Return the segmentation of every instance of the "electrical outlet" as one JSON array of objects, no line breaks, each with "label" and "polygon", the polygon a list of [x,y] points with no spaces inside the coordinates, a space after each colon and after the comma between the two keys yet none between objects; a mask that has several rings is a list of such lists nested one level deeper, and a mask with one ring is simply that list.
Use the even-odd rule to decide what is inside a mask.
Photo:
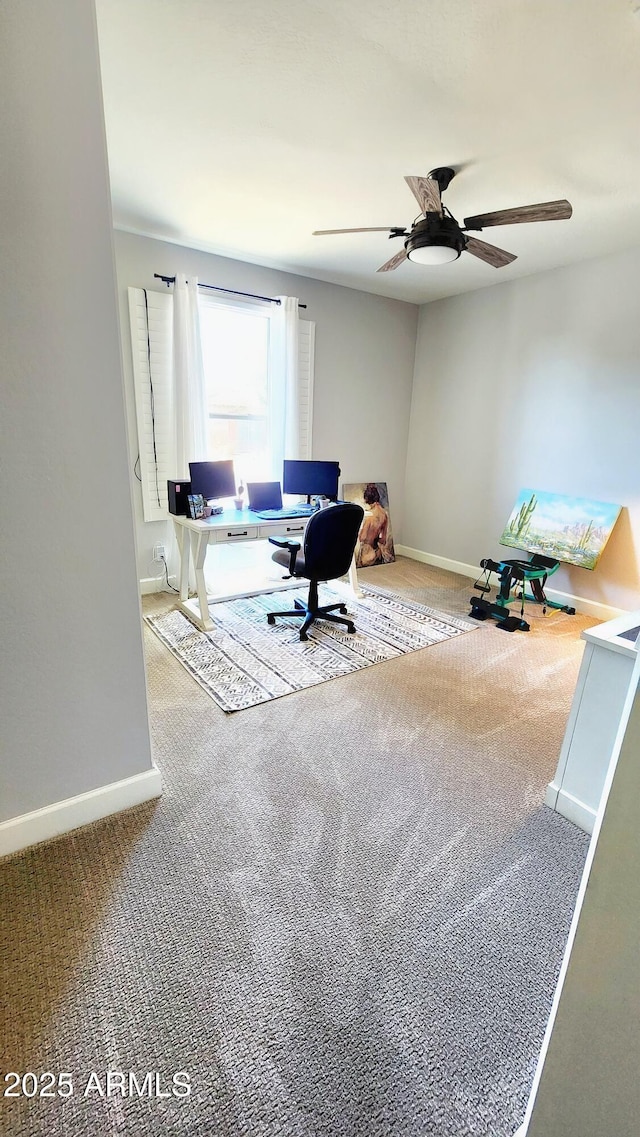
[{"label": "electrical outlet", "polygon": [[153,558],[154,562],[160,562],[164,560],[166,556],[166,552],[164,544],[156,544],[153,548]]}]

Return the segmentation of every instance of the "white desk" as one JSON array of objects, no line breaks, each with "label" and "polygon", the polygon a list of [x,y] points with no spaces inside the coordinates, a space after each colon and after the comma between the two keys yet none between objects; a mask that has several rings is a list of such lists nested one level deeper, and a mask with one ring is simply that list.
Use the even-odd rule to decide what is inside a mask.
[{"label": "white desk", "polygon": [[[214,625],[210,615],[204,575],[204,562],[209,543],[223,543],[227,544],[264,539],[276,535],[281,535],[303,543],[303,535],[309,518],[297,518],[266,521],[245,510],[238,511],[233,509],[203,520],[193,520],[184,516],[169,515],[173,522],[180,555],[179,598],[176,606],[198,627],[204,631],[212,629]],[[355,596],[360,596],[355,563],[353,558],[349,571],[349,582]],[[189,599],[189,575],[191,560],[194,568],[197,598]],[[250,592],[238,592],[238,596],[257,594],[261,592],[278,590],[271,584],[268,589],[263,588]]]}]

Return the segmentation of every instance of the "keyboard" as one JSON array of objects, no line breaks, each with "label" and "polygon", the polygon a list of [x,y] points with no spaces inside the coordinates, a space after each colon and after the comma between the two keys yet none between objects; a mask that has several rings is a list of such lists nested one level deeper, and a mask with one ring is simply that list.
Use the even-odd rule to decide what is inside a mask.
[{"label": "keyboard", "polygon": [[304,505],[296,507],[285,507],[278,509],[270,509],[255,511],[257,517],[266,520],[280,520],[302,518],[307,518],[316,512],[316,507]]}]

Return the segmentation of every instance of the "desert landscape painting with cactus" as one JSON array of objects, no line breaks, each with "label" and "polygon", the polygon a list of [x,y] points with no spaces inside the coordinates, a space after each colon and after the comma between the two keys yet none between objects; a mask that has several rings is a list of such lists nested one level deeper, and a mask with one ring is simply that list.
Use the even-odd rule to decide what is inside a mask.
[{"label": "desert landscape painting with cactus", "polygon": [[531,490],[523,489],[519,495],[500,540],[500,544],[542,554],[554,559],[589,569],[595,568],[621,510],[620,505]]}]

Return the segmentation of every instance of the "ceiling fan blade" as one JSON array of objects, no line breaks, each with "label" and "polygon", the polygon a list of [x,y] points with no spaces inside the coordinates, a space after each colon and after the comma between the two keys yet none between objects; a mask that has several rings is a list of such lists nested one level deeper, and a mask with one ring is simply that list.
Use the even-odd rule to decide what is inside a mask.
[{"label": "ceiling fan blade", "polygon": [[439,184],[434,178],[419,176],[405,176],[405,181],[409,186],[424,213],[437,213],[442,216],[442,209]]},{"label": "ceiling fan blade", "polygon": [[377,227],[373,228],[362,228],[340,229],[325,230],[319,231],[314,231],[311,235],[327,235],[349,233],[374,232],[386,232],[388,233],[392,231],[392,227]]},{"label": "ceiling fan blade", "polygon": [[377,272],[386,272],[395,269],[407,259],[407,252],[403,249],[396,254],[378,269]]},{"label": "ceiling fan blade", "polygon": [[503,267],[517,259],[516,255],[507,252],[493,245],[472,237],[467,239],[466,251],[477,257],[486,263],[491,265],[496,268]]},{"label": "ceiling fan blade", "polygon": [[467,229],[480,229],[491,226],[555,220],[568,219],[572,216],[572,205],[565,199],[497,211],[496,211],[465,218],[463,226]]}]

